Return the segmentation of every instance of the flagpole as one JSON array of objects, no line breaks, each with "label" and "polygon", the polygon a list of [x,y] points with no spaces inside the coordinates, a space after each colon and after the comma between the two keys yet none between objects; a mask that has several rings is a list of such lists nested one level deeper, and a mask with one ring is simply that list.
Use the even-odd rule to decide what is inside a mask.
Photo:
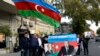
[{"label": "flagpole", "polygon": [[30,23],[30,17],[26,17],[26,19],[29,19],[29,20],[26,20],[28,24],[27,23],[27,28],[30,32],[30,27],[29,23]]},{"label": "flagpole", "polygon": [[21,27],[22,25],[22,21],[23,23],[22,15],[21,17]]},{"label": "flagpole", "polygon": [[37,23],[35,18],[34,17],[35,23],[35,34],[36,32],[36,25]]},{"label": "flagpole", "polygon": [[23,24],[23,19],[21,15],[21,27]]}]

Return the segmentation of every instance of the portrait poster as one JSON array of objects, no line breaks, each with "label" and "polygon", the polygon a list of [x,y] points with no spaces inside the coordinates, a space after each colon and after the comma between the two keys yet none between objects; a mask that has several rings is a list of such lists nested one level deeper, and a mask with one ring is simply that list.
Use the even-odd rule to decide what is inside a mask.
[{"label": "portrait poster", "polygon": [[[58,56],[58,55],[62,48],[63,47],[65,46],[65,42],[58,42],[54,43],[49,43],[45,44],[45,56]],[[78,48],[77,42],[70,42],[67,44],[74,47],[74,50],[77,46]],[[65,54],[61,55],[63,56]]]}]

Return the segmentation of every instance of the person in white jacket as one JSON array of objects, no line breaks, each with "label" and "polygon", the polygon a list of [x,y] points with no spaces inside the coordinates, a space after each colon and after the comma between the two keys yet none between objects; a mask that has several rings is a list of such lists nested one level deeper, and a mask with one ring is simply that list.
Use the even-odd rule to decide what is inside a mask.
[{"label": "person in white jacket", "polygon": [[39,45],[38,52],[38,56],[42,56],[44,51],[44,49],[42,45],[42,40],[40,36],[40,35],[37,34],[38,41]]}]

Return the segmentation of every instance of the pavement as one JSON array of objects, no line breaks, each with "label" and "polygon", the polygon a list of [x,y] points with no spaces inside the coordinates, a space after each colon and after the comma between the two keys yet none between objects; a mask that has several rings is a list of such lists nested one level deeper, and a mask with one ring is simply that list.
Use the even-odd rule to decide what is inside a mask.
[{"label": "pavement", "polygon": [[0,54],[4,54],[8,52],[4,49],[0,49]]},{"label": "pavement", "polygon": [[[93,40],[92,38],[89,42],[89,55],[88,56],[100,56],[100,42],[95,42],[94,38]],[[81,55],[78,56],[85,56],[87,55],[84,55],[83,49],[81,52]]]},{"label": "pavement", "polygon": [[21,52],[16,52],[18,53],[12,53],[0,54],[0,56],[21,56],[20,53]]},{"label": "pavement", "polygon": [[[94,40],[90,40],[89,45],[89,55],[87,56],[100,56],[100,42],[95,42]],[[20,56],[20,52],[14,53],[1,54],[2,51],[0,51],[0,56]],[[84,56],[86,55],[83,55],[83,51],[81,51],[81,55],[78,56]]]},{"label": "pavement", "polygon": [[91,41],[89,44],[89,56],[100,56],[100,42],[95,42]]},{"label": "pavement", "polygon": [[0,56],[22,56],[20,55],[21,53],[22,52],[10,53],[9,54],[9,50],[4,49],[0,49]]}]

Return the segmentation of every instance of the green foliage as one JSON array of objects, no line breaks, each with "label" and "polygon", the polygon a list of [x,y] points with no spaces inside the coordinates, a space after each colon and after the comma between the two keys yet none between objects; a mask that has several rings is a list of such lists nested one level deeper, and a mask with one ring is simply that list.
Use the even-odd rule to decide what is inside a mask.
[{"label": "green foliage", "polygon": [[6,36],[11,36],[11,32],[10,27],[5,25],[6,26],[0,26],[0,33],[6,34],[4,35]]},{"label": "green foliage", "polygon": [[66,15],[74,19],[74,18],[87,19],[88,17],[87,9],[86,6],[81,3],[80,0],[64,0],[65,4],[64,2],[65,7],[65,11],[66,11],[64,15],[66,16]]},{"label": "green foliage", "polygon": [[97,34],[100,35],[100,27],[97,31]]},{"label": "green foliage", "polygon": [[73,31],[74,33],[79,34],[83,33],[85,30],[85,23],[87,23],[83,20],[84,21],[80,20],[77,20],[73,19],[72,25]]},{"label": "green foliage", "polygon": [[[92,20],[96,22],[96,25],[98,25],[98,21],[100,20],[100,9],[99,9],[100,0],[87,0],[86,2],[85,0],[63,0],[64,1],[64,6],[65,6],[65,13],[64,13],[64,16],[67,16],[73,19],[72,24],[75,33],[79,34],[85,31],[85,30],[89,30],[89,29],[86,23],[85,20]],[[91,6],[91,8],[89,6]],[[89,7],[89,8],[88,7]]]}]

